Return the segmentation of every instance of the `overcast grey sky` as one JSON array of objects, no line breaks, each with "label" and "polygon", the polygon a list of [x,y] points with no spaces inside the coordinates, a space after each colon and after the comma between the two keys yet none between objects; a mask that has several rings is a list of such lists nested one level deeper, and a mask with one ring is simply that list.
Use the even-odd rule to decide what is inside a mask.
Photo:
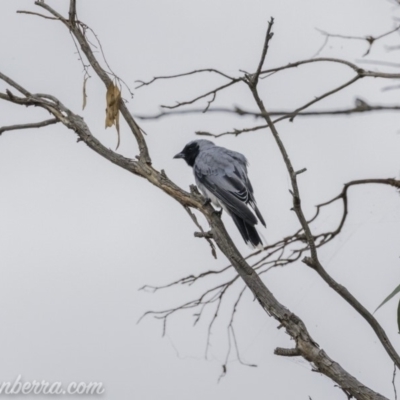
[{"label": "overcast grey sky", "polygon": [[[205,241],[192,237],[196,228],[182,207],[147,182],[107,162],[80,143],[72,132],[59,125],[36,130],[5,132],[0,138],[0,263],[2,272],[0,282],[0,381],[9,381],[21,374],[24,380],[71,381],[101,381],[106,387],[105,399],[178,400],[265,398],[329,400],[345,397],[330,380],[312,372],[307,362],[273,356],[273,348],[292,344],[247,292],[239,308],[235,327],[242,358],[259,368],[243,367],[232,354],[226,377],[217,383],[227,350],[226,324],[230,307],[242,284],[233,289],[214,328],[208,360],[204,359],[207,323],[213,311],[194,329],[191,313],[178,314],[169,321],[166,337],[161,338],[162,324],[150,317],[136,324],[143,312],[178,305],[197,296],[207,284],[149,294],[137,290],[145,284],[165,284],[189,274],[224,267],[227,263],[221,252],[215,262]],[[268,19],[275,16],[274,35],[265,66],[272,67],[312,57],[325,40],[314,28],[347,35],[378,35],[392,29],[396,8],[390,1],[356,0],[285,0],[121,1],[77,0],[79,17],[99,35],[110,66],[134,89],[135,80],[211,67],[237,76],[239,69],[254,71],[258,63]],[[338,195],[344,183],[353,179],[399,177],[399,118],[394,112],[361,116],[300,119],[277,126],[296,169],[308,168],[299,178],[305,212],[311,216],[315,205]],[[84,118],[97,138],[112,149],[116,144],[115,129],[104,130],[105,88],[93,72],[87,84],[88,104],[81,112],[83,75],[70,34],[61,23],[32,16],[16,14],[16,10],[39,11],[30,0],[2,1],[0,8],[0,70],[33,92],[51,93]],[[320,252],[322,263],[337,280],[346,286],[371,312],[399,282],[400,203],[398,193],[387,187],[366,186],[350,190],[350,216],[341,235]],[[392,377],[393,365],[367,324],[300,261],[286,268],[272,270],[263,277],[276,297],[304,320],[315,340],[341,365],[370,387],[393,399]],[[269,226],[264,235],[270,243],[299,228],[291,207],[287,171],[269,131],[264,130],[236,137],[224,136],[217,143],[247,155],[258,204]],[[172,117],[140,123],[146,133],[155,168],[164,168],[169,177],[185,189],[195,180],[185,162],[171,159],[200,129],[215,133],[252,125],[255,121],[219,114]],[[317,64],[274,75],[261,83],[261,93],[268,109],[293,109],[351,78],[352,72],[341,65]],[[225,82],[208,74],[159,83],[137,90],[127,106],[135,114],[156,113],[160,105],[188,99]],[[358,96],[372,103],[397,103],[398,91],[380,91],[389,81],[365,79],[319,104],[315,108],[351,107]],[[320,55],[358,61],[366,50],[365,42],[332,39]],[[49,118],[43,110],[28,109],[0,102],[0,126]],[[221,93],[213,105],[256,108],[243,86]],[[376,314],[398,351],[400,346],[395,317],[397,304],[394,300]],[[396,53],[387,53],[384,45],[399,44],[397,33],[374,45],[368,59],[396,61]],[[133,158],[138,152],[134,138],[123,123],[120,153]],[[334,206],[326,210],[314,231],[336,226],[341,208]],[[250,253],[226,214],[223,221],[243,254]],[[48,1],[56,9],[66,14],[69,1]]]}]

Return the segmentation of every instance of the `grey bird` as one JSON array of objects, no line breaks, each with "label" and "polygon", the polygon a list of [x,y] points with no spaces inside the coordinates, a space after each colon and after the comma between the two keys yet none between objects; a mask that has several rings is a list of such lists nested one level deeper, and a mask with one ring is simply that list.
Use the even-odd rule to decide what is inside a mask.
[{"label": "grey bird", "polygon": [[[253,188],[247,174],[247,159],[240,153],[217,146],[212,142],[208,140],[196,140],[188,143],[181,152],[173,157],[177,159],[182,158],[193,168],[196,183],[199,188],[208,201],[211,201],[214,205],[223,209],[230,215],[240,232],[246,244],[258,248],[262,247],[262,241],[255,227],[258,222],[256,217],[266,228],[265,222],[256,204]],[[256,215],[255,216],[248,206],[249,204],[254,211]]]}]

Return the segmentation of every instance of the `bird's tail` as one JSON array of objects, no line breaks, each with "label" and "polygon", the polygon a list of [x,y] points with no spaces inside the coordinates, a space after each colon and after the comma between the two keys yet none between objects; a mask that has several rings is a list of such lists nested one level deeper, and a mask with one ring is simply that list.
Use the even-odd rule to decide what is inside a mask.
[{"label": "bird's tail", "polygon": [[235,214],[231,214],[234,222],[242,236],[246,244],[250,245],[251,247],[261,249],[263,245],[263,241],[261,240],[260,236],[255,227],[255,226],[250,224]]}]

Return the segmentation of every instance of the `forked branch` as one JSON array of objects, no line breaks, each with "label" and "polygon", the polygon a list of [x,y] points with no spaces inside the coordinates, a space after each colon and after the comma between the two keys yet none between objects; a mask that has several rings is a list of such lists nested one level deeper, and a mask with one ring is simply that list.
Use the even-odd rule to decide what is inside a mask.
[{"label": "forked branch", "polygon": [[325,282],[343,298],[365,319],[375,332],[389,356],[398,367],[400,367],[400,357],[394,348],[382,327],[369,311],[343,286],[338,284],[325,270],[319,260],[315,238],[311,231],[311,229],[302,209],[300,193],[297,180],[297,175],[286,149],[275,126],[260,97],[258,92],[257,85],[251,80],[247,81],[250,90],[259,109],[270,129],[281,154],[289,174],[292,188],[293,208],[296,214],[305,236],[311,257],[304,257],[303,262],[314,269]]}]

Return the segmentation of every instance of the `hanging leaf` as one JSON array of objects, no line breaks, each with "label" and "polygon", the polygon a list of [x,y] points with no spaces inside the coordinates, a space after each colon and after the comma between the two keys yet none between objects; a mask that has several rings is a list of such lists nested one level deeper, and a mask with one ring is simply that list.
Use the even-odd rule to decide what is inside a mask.
[{"label": "hanging leaf", "polygon": [[397,320],[399,332],[400,334],[400,300],[399,302],[397,312]]},{"label": "hanging leaf", "polygon": [[393,297],[398,293],[400,292],[400,285],[398,285],[391,294],[384,299],[382,303],[378,306],[374,312],[374,313],[381,307],[386,303]]},{"label": "hanging leaf", "polygon": [[106,114],[105,127],[107,128],[115,125],[117,130],[118,138],[117,145],[116,149],[118,149],[120,142],[119,118],[119,106],[121,99],[121,93],[117,86],[112,83],[107,87],[106,100],[107,105],[106,110]]},{"label": "hanging leaf", "polygon": [[87,81],[89,77],[90,76],[86,76],[84,79],[83,86],[83,103],[82,110],[84,110],[86,106],[87,102],[87,98],[86,85]]}]

